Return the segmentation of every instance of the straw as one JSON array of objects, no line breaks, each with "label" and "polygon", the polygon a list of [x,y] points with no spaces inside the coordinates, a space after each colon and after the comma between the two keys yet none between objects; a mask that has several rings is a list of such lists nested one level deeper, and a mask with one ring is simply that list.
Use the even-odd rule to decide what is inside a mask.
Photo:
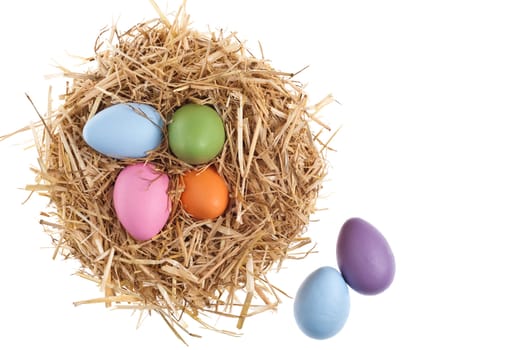
[{"label": "straw", "polygon": [[[159,12],[159,18],[139,24],[121,33],[114,25],[96,39],[94,56],[86,59],[90,67],[80,73],[63,68],[64,75],[69,81],[60,107],[45,114],[37,126],[24,129],[34,131],[38,155],[37,179],[26,188],[49,198],[51,205],[43,213],[42,224],[56,246],[55,254],[78,260],[82,266],[77,275],[99,284],[102,294],[90,300],[78,301],[75,305],[102,303],[109,307],[157,312],[183,342],[182,332],[193,337],[183,319],[188,317],[208,329],[216,329],[202,320],[205,314],[236,318],[240,329],[248,317],[277,307],[281,290],[268,281],[267,274],[280,268],[283,261],[311,243],[305,233],[326,173],[325,153],[327,145],[320,136],[330,131],[317,112],[332,100],[328,98],[317,105],[310,106],[302,85],[294,80],[296,75],[275,70],[266,59],[253,56],[234,33],[214,32],[203,33],[191,29],[184,7],[172,18]],[[194,167],[179,160],[170,153],[166,136],[160,147],[154,150],[144,159],[171,178],[169,196],[174,204],[168,222],[159,235],[146,242],[137,242],[127,234],[116,218],[112,202],[112,188],[116,177],[122,168],[139,160],[119,160],[100,155],[82,140],[82,127],[95,113],[114,103],[139,102],[151,105],[161,113],[166,126],[177,107],[189,102],[213,106],[224,120],[227,140],[221,154],[209,164]],[[184,212],[179,203],[181,191],[179,177],[185,171],[214,165],[229,186],[230,203],[225,214],[215,220],[197,221]],[[227,334],[238,334],[228,330],[219,330]]]}]

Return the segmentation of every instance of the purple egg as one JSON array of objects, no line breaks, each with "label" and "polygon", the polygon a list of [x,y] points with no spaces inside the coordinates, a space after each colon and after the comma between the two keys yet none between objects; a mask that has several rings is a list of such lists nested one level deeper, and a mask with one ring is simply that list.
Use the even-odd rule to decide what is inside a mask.
[{"label": "purple egg", "polygon": [[395,260],[391,249],[388,243],[382,234],[373,226],[364,220],[359,218],[351,218],[345,222],[340,231],[337,243],[337,260],[340,271],[348,285],[354,290],[362,294],[370,295],[379,294],[388,288],[391,284],[393,280],[395,272]]}]

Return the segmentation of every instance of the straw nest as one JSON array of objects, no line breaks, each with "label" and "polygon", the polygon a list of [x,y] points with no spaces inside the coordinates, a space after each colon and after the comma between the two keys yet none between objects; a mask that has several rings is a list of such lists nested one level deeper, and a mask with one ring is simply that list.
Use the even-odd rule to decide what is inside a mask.
[{"label": "straw nest", "polygon": [[[294,75],[274,70],[267,60],[252,55],[234,33],[213,32],[203,33],[190,28],[187,13],[182,9],[171,19],[159,11],[159,18],[136,26],[122,33],[113,28],[102,32],[96,40],[94,56],[87,61],[90,68],[78,73],[62,68],[68,81],[61,106],[42,117],[41,128],[36,128],[38,157],[37,182],[27,188],[49,197],[51,204],[41,220],[56,247],[55,254],[79,260],[81,266],[78,275],[97,283],[103,292],[99,298],[77,302],[76,304],[102,303],[115,308],[130,308],[159,313],[179,338],[181,329],[191,335],[182,317],[186,315],[209,328],[202,315],[209,313],[238,318],[237,327],[241,328],[245,317],[277,307],[280,290],[265,277],[272,267],[278,269],[286,258],[299,258],[309,252],[311,240],[304,235],[326,172],[325,151],[327,147],[319,138],[328,128],[315,116],[329,98],[309,108],[303,86],[294,80]],[[169,195],[174,205],[167,224],[159,235],[146,242],[137,242],[127,234],[116,218],[112,203],[112,185],[122,167],[137,161],[108,158],[91,149],[82,139],[82,127],[95,113],[112,104],[133,101],[151,105],[161,112],[166,124],[174,110],[188,102],[212,105],[224,119],[227,140],[221,154],[206,166],[214,166],[229,184],[230,202],[227,210],[219,219],[197,221],[186,214],[178,203],[181,192],[179,176],[193,167],[177,159],[169,151],[166,136],[160,147],[143,159],[170,176],[171,182]]]}]

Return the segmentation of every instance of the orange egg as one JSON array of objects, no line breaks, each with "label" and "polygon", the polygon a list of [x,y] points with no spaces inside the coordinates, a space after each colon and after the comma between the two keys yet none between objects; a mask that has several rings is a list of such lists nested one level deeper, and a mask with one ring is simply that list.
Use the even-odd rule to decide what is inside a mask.
[{"label": "orange egg", "polygon": [[228,190],[227,185],[223,178],[211,167],[201,171],[192,171],[185,173],[182,177],[182,183],[184,190],[181,196],[181,203],[185,211],[190,215],[197,219],[213,219],[221,215],[225,211],[228,204]]}]

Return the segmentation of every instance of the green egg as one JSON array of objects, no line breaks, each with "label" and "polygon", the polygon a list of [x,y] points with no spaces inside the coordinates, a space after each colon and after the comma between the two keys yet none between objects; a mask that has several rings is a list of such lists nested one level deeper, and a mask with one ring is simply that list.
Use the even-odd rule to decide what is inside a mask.
[{"label": "green egg", "polygon": [[173,115],[172,120],[168,125],[168,137],[170,149],[174,155],[185,162],[193,165],[202,164],[208,162],[217,156],[221,151],[225,141],[225,131],[222,119],[213,108],[205,105],[191,104],[186,104],[176,110]]}]

